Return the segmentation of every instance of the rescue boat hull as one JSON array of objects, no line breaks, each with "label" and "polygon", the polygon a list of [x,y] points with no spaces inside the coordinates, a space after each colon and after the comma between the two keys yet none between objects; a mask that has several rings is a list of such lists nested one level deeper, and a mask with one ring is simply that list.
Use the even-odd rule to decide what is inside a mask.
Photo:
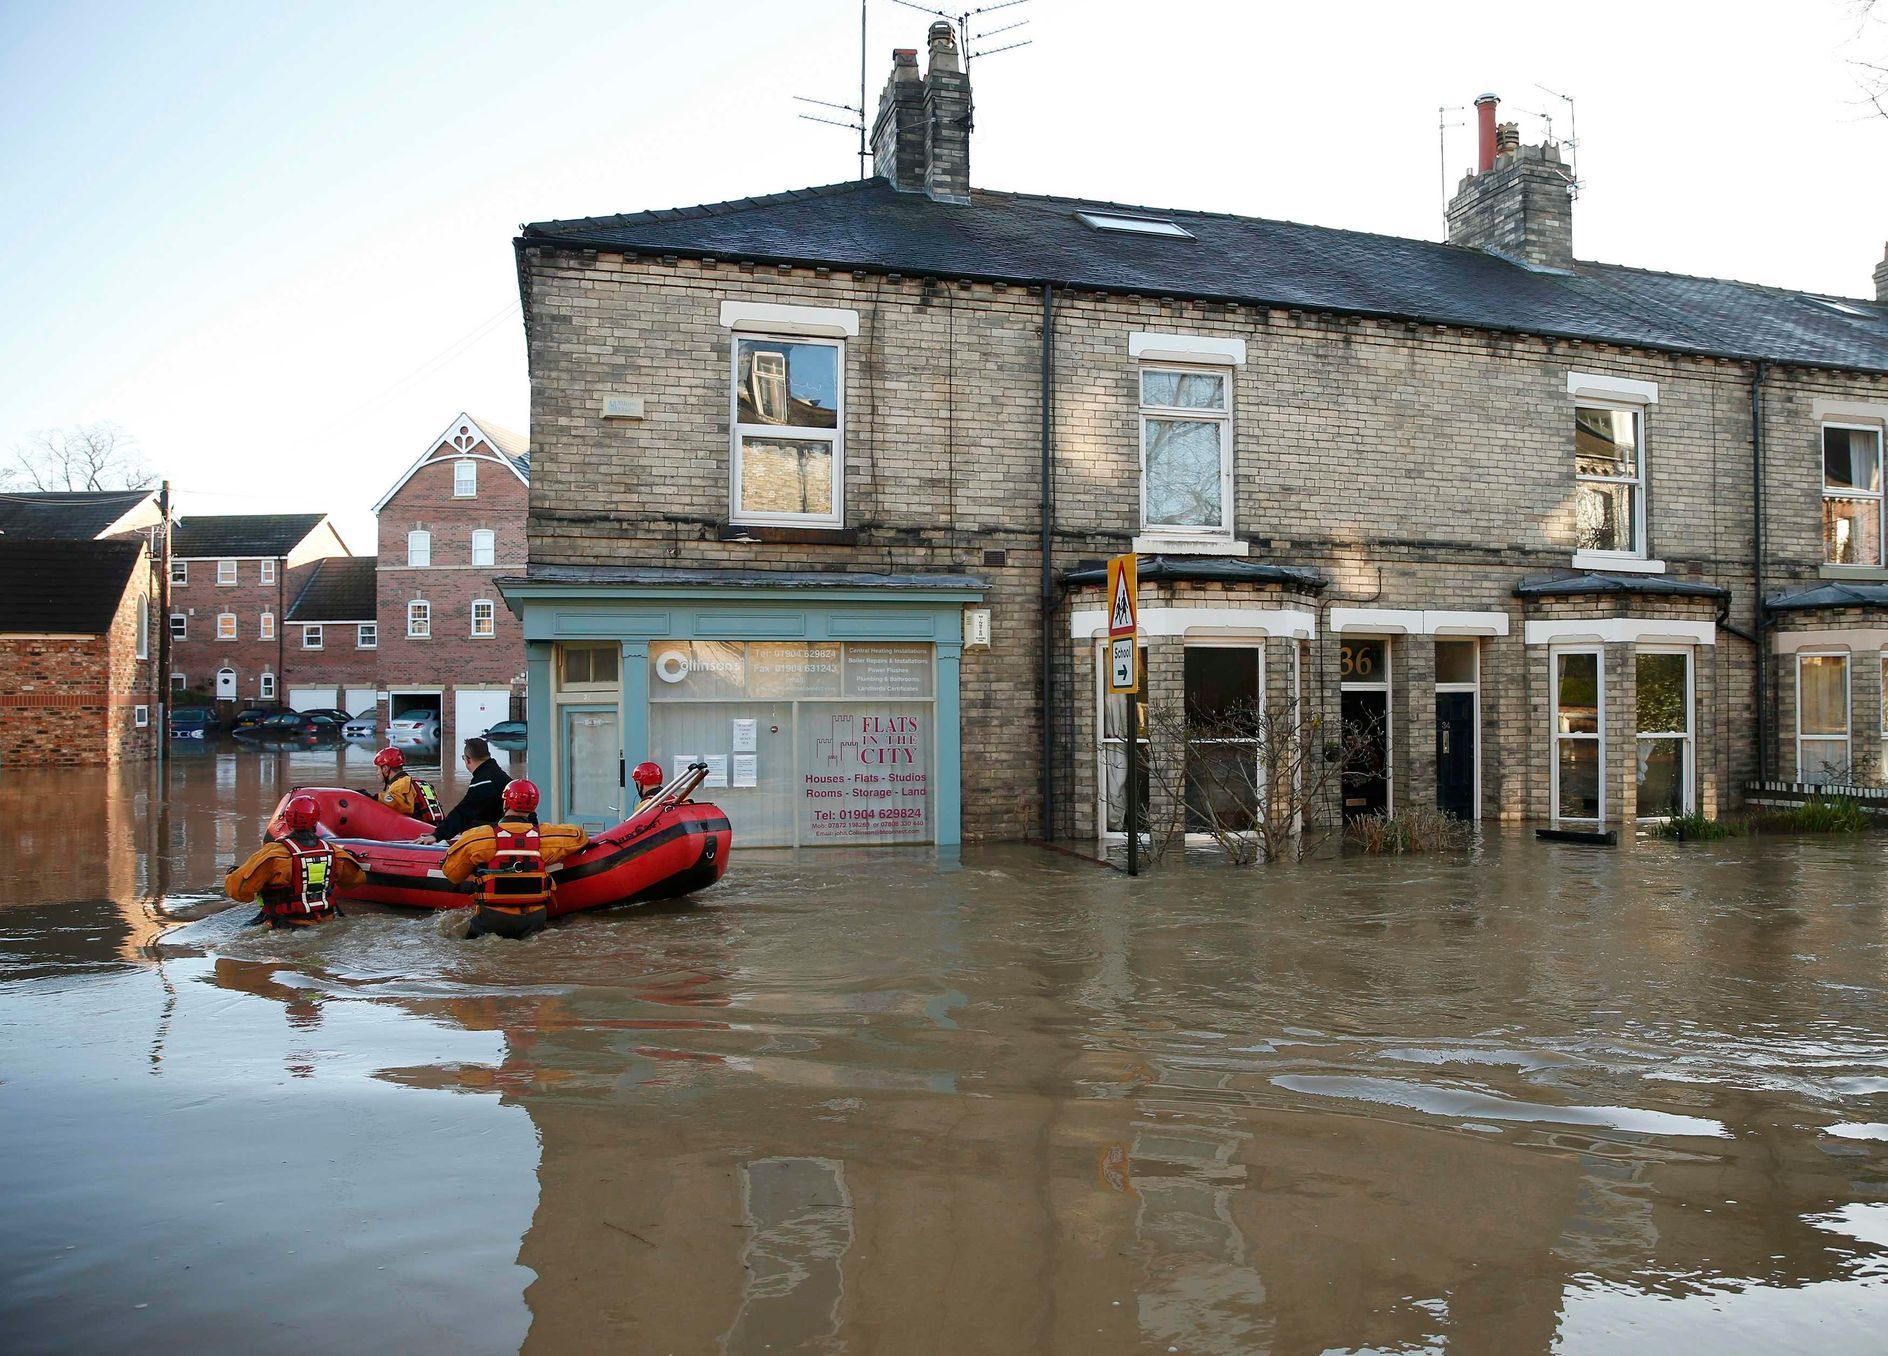
[{"label": "rescue boat hull", "polygon": [[[594,836],[584,848],[549,869],[557,887],[548,909],[550,917],[621,903],[653,901],[680,897],[714,885],[725,874],[732,847],[732,829],[724,812],[712,804],[690,801],[656,810]],[[335,892],[339,899],[427,909],[472,907],[473,894],[447,881],[440,870],[446,847],[365,836],[369,824],[392,830],[401,840],[426,835],[430,828],[368,800],[364,810],[359,792],[299,787],[297,794],[313,795],[322,809],[321,824],[351,831],[326,833],[362,861],[367,873],[364,884]]]}]

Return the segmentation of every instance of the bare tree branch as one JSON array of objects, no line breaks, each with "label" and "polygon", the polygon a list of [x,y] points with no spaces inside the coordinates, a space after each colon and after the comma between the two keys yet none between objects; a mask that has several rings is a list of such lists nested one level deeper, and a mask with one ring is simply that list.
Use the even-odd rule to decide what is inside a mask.
[{"label": "bare tree branch", "polygon": [[0,487],[43,492],[120,490],[146,487],[156,478],[126,431],[114,423],[97,422],[72,428],[37,432],[15,447],[6,464],[0,467]]}]

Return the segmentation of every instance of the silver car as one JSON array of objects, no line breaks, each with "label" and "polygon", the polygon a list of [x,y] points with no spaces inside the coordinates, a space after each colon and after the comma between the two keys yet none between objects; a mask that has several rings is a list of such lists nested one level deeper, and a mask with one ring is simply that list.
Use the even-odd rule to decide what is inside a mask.
[{"label": "silver car", "polygon": [[343,726],[343,738],[348,741],[372,742],[377,740],[380,722],[377,707],[356,715]]},{"label": "silver car", "polygon": [[409,743],[438,743],[441,732],[441,723],[438,715],[425,709],[412,709],[396,714],[389,724],[388,735],[390,742]]}]

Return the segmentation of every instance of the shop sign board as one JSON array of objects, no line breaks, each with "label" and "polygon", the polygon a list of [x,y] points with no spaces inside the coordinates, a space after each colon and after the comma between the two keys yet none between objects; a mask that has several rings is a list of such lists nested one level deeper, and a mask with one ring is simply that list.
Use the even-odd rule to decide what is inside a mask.
[{"label": "shop sign board", "polygon": [[1136,557],[1132,552],[1108,559],[1107,565],[1107,596],[1109,600],[1109,689],[1110,693],[1127,693],[1139,690],[1138,610]]}]

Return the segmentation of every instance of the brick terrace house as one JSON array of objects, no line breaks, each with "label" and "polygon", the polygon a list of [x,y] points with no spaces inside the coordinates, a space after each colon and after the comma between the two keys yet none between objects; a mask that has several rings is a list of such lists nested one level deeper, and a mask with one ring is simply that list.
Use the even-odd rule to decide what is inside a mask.
[{"label": "brick terrace house", "polygon": [[525,438],[461,412],[377,503],[379,546],[377,570],[379,673],[390,717],[417,708],[442,716],[442,747],[449,751],[460,741],[522,711],[525,651],[518,621],[504,605],[494,577],[523,566],[531,454]]},{"label": "brick terrace house", "polygon": [[295,711],[337,707],[352,714],[373,713],[378,700],[378,655],[375,557],[331,556],[315,562],[288,609],[284,653],[287,705]]},{"label": "brick terrace house", "polygon": [[287,660],[284,623],[290,602],[298,596],[320,561],[350,553],[325,514],[192,516],[172,530],[170,629],[172,640],[170,682],[173,691],[207,692],[220,704],[276,703]]},{"label": "brick terrace house", "polygon": [[33,540],[10,535],[0,538],[0,577],[15,583],[0,592],[0,764],[106,765],[149,758],[155,751],[157,696],[155,684],[152,578],[149,555],[142,540]]},{"label": "brick terrace house", "polygon": [[1680,809],[1735,809],[1754,781],[1858,780],[1882,775],[1888,600],[1881,467],[1888,420],[1888,263],[1876,268],[1874,298],[1831,297],[1584,261],[1573,256],[1571,179],[1554,145],[1527,146],[1483,99],[1478,162],[1451,203],[1447,242],[970,188],[967,85],[948,25],[935,26],[927,61],[899,50],[875,120],[873,179],[703,207],[530,224],[515,243],[528,337],[534,440],[528,569],[502,582],[524,625],[533,733],[529,760],[557,816],[604,820],[621,808],[620,760],[712,757],[719,800],[748,844],[1108,835],[1126,806],[1122,708],[1101,691],[1102,557],[1138,551],[1149,703],[1208,711],[1242,701],[1294,701],[1325,728],[1375,732],[1382,760],[1344,778],[1345,813],[1435,805],[1467,817],[1624,824]]}]

